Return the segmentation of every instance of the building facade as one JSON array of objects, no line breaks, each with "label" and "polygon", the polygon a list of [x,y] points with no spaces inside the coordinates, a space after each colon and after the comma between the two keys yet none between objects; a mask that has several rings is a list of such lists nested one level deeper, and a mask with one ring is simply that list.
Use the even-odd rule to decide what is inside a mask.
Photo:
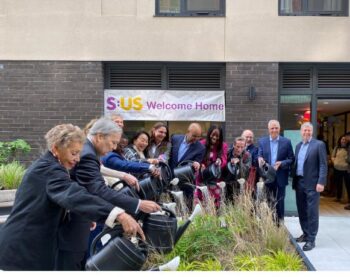
[{"label": "building facade", "polygon": [[[267,122],[271,119],[279,119],[285,132],[298,139],[296,133],[302,120],[306,120],[305,112],[309,111],[309,120],[318,125],[317,130],[333,142],[339,134],[350,130],[350,108],[344,106],[350,98],[350,25],[348,0],[216,0],[209,1],[189,0],[59,0],[0,1],[0,141],[22,138],[28,141],[34,149],[31,159],[37,156],[44,147],[43,136],[50,128],[59,123],[70,122],[82,127],[91,119],[104,114],[104,93],[105,89],[163,90],[168,91],[223,90],[225,94],[225,120],[219,123],[224,127],[226,139],[229,143],[246,128],[252,129],[257,137],[267,134]],[[127,121],[126,125],[131,131],[141,127],[148,129],[154,122]],[[188,122],[169,122],[172,132],[183,132]],[[202,122],[204,130],[213,122]],[[332,109],[328,111],[326,102],[332,104]]]}]

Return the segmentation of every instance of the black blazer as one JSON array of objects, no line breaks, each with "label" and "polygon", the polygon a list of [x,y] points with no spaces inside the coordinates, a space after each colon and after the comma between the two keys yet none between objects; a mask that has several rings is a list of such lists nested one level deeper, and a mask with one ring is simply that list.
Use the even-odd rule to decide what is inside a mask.
[{"label": "black blazer", "polygon": [[[82,186],[86,188],[90,193],[98,196],[118,207],[124,209],[127,213],[134,214],[138,206],[139,200],[135,198],[121,194],[107,186],[100,171],[100,160],[92,143],[88,139],[84,145],[81,154],[80,161],[77,165],[71,172],[72,179],[77,181]],[[78,214],[70,213],[70,220],[65,222],[63,226],[61,227],[59,235],[59,249],[72,252],[81,251],[86,251],[88,247],[88,242],[89,238],[91,221],[87,218],[82,217]]]},{"label": "black blazer", "polygon": [[57,249],[57,237],[59,225],[64,215],[65,208],[92,220],[104,220],[108,215],[114,206],[102,199],[92,195],[83,187],[71,180],[66,169],[60,165],[50,152],[48,152],[32,164],[27,170],[24,176],[21,184],[17,192],[13,207],[9,217],[6,222],[0,230],[0,269],[7,270],[54,270],[54,263],[55,253]]}]

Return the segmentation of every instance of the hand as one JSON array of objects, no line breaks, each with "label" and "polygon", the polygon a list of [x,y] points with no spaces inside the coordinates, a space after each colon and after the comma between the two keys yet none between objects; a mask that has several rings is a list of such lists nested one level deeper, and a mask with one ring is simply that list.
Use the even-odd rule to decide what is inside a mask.
[{"label": "hand", "polygon": [[275,170],[277,171],[280,166],[282,162],[280,161],[276,161],[274,167]]},{"label": "hand", "polygon": [[161,176],[160,175],[160,169],[155,167],[154,170],[153,168],[151,172],[152,176],[157,177]]},{"label": "hand", "polygon": [[140,210],[145,213],[149,213],[156,212],[161,210],[161,207],[156,203],[152,201],[146,200],[141,200],[139,207],[139,211]]},{"label": "hand", "polygon": [[96,229],[97,223],[95,222],[91,222],[90,229],[90,231],[92,231]]},{"label": "hand", "polygon": [[207,167],[203,164],[202,163],[200,169],[203,170]]},{"label": "hand", "polygon": [[130,174],[125,174],[123,178],[124,181],[129,185],[136,188],[137,191],[141,190],[140,189],[139,184],[137,178]]},{"label": "hand", "polygon": [[261,157],[258,157],[258,159],[259,167],[260,167],[265,164],[265,160]]},{"label": "hand", "polygon": [[318,184],[316,186],[316,191],[319,192],[323,192],[324,190],[324,185]]},{"label": "hand", "polygon": [[198,171],[200,168],[200,164],[198,162],[194,161],[192,165],[192,167],[196,170],[194,171]]},{"label": "hand", "polygon": [[130,236],[136,236],[138,232],[142,240],[145,240],[145,237],[143,231],[140,226],[135,220],[134,218],[127,214],[128,213],[123,212],[117,216],[117,219],[121,224],[125,233]]},{"label": "hand", "polygon": [[237,158],[231,158],[231,163],[233,164],[237,164],[239,161],[239,159]]},{"label": "hand", "polygon": [[221,166],[221,162],[222,163],[220,158],[217,158],[215,163],[216,164],[214,165]]},{"label": "hand", "polygon": [[158,159],[154,159],[150,158],[151,159],[147,159],[147,161],[148,163],[157,165],[159,162],[159,160]]}]

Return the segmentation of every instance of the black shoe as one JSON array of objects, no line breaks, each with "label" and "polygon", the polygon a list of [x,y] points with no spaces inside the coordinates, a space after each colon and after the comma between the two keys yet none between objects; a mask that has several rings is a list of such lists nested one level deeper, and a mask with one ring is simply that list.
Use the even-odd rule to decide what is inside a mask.
[{"label": "black shoe", "polygon": [[315,246],[315,242],[306,242],[304,246],[303,247],[303,251],[308,251],[312,250]]},{"label": "black shoe", "polygon": [[306,236],[307,235],[303,234],[301,236],[295,239],[297,241],[295,242],[301,243],[302,242],[306,242],[307,240],[306,241]]}]

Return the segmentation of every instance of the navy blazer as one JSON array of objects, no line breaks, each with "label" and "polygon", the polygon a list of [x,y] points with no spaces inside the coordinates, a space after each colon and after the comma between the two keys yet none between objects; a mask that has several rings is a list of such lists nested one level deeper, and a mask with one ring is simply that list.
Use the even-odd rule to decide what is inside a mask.
[{"label": "navy blazer", "polygon": [[[327,153],[325,143],[319,140],[311,139],[309,146],[306,153],[304,163],[303,170],[304,184],[310,188],[315,190],[317,184],[326,185],[327,179]],[[296,172],[297,168],[297,159],[302,143],[301,141],[296,147],[295,151],[296,155],[295,162],[293,168],[293,185],[294,189],[297,184]]]},{"label": "navy blazer", "polygon": [[173,135],[171,139],[171,144],[172,146],[170,154],[169,165],[172,170],[177,167],[177,165],[183,161],[189,160],[194,161],[201,163],[204,157],[205,153],[205,147],[198,141],[191,143],[188,149],[184,154],[178,162],[178,154],[180,146],[183,141],[185,137],[185,135]]},{"label": "navy blazer", "polygon": [[[294,161],[294,155],[292,145],[290,140],[284,137],[280,136],[279,137],[277,155],[276,161],[280,161],[282,162],[276,173],[276,182],[278,186],[284,186],[288,185],[288,178],[291,167]],[[262,157],[267,163],[271,164],[270,136],[260,138],[259,142],[258,157]]]},{"label": "navy blazer", "polygon": [[27,169],[20,186],[17,191],[16,196],[12,210],[6,222],[2,227],[0,231],[0,269],[7,270],[54,270],[55,254],[57,250],[57,239],[59,226],[65,213],[65,208],[73,211],[80,215],[94,221],[105,220],[114,206],[100,198],[92,195],[83,187],[71,180],[67,171],[53,156],[50,151],[36,161]]},{"label": "navy blazer", "polygon": [[[122,208],[127,212],[131,214],[135,214],[140,200],[117,192],[117,191],[106,186],[104,179],[100,171],[100,160],[92,143],[88,139],[84,145],[81,154],[80,161],[77,165],[71,172],[71,177],[88,190],[91,194],[96,195],[118,207]],[[59,249],[67,251],[86,251],[88,248],[88,240],[89,238],[91,221],[76,214],[71,213],[69,222],[68,220],[61,228],[59,235]]]}]

